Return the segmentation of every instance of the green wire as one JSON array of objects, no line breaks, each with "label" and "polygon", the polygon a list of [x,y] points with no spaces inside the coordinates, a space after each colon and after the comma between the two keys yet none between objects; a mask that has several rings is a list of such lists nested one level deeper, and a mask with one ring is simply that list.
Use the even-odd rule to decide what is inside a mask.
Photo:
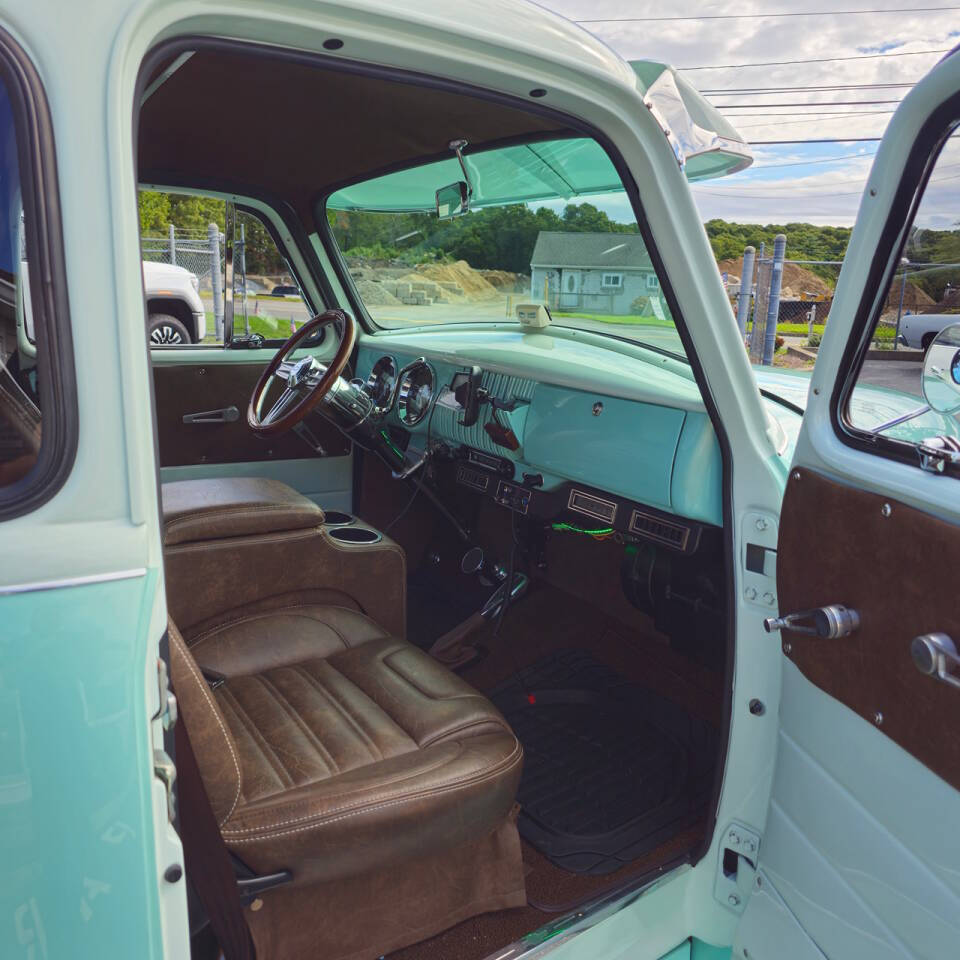
[{"label": "green wire", "polygon": [[614,532],[614,528],[584,529],[568,523],[562,522],[555,522],[551,525],[554,530],[563,531],[569,531],[594,536],[609,534]]}]

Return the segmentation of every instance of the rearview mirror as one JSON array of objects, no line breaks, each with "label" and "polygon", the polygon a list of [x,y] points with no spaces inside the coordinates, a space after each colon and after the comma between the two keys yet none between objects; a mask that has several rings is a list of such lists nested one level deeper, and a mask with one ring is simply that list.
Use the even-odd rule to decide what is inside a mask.
[{"label": "rearview mirror", "polygon": [[436,192],[436,211],[439,220],[448,220],[466,214],[469,210],[469,185],[464,181],[459,181],[440,188]]},{"label": "rearview mirror", "polygon": [[947,414],[954,414],[960,411],[960,323],[955,323],[943,328],[929,347],[924,360],[922,379],[922,390],[927,404],[935,411]]}]

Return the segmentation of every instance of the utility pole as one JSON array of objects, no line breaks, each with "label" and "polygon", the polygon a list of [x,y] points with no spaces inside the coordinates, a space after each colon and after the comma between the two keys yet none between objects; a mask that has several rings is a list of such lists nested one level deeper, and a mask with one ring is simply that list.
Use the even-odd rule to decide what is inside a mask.
[{"label": "utility pole", "polygon": [[899,341],[901,320],[904,300],[907,269],[910,262],[906,257],[901,257],[902,278],[897,317],[893,349],[897,351]]},{"label": "utility pole", "polygon": [[175,228],[174,224],[170,223],[168,232],[169,242],[169,250],[170,262],[173,266],[177,264],[177,256],[176,245]]},{"label": "utility pole", "polygon": [[772,365],[774,356],[776,335],[786,242],[785,234],[780,234],[775,237],[773,260],[770,284],[770,291],[767,309],[767,319],[762,364],[767,365]]},{"label": "utility pole", "polygon": [[222,344],[224,335],[224,312],[220,252],[220,232],[218,226],[214,221],[208,224],[208,237],[215,325],[216,341]]},{"label": "utility pole", "polygon": [[747,246],[744,250],[741,275],[740,290],[738,297],[737,323],[742,339],[746,334],[746,325],[748,320],[753,286],[753,274],[756,250],[753,246]]}]

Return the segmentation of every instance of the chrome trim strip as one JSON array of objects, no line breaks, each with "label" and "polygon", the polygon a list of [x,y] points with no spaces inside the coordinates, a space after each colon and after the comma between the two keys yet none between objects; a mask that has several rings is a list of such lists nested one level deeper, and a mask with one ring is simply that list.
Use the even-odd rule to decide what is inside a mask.
[{"label": "chrome trim strip", "polygon": [[142,577],[146,575],[148,569],[144,567],[78,577],[47,581],[43,581],[5,586],[0,586],[0,596],[67,588]]}]

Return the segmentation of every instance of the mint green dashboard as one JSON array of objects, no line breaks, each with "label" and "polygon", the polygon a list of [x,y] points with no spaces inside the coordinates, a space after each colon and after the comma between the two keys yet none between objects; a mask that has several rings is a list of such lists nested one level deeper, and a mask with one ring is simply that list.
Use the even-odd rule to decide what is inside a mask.
[{"label": "mint green dashboard", "polygon": [[[544,492],[574,482],[677,516],[712,525],[722,526],[722,463],[717,439],[687,364],[637,345],[575,330],[524,333],[514,324],[486,324],[481,328],[424,328],[362,337],[355,376],[367,381],[375,367],[384,375],[383,427],[409,441],[411,450],[442,442],[482,467],[498,462],[512,468],[514,477],[540,475]],[[474,369],[486,394],[498,401],[482,406],[476,424],[463,426],[464,411],[450,389],[455,377]]]}]

